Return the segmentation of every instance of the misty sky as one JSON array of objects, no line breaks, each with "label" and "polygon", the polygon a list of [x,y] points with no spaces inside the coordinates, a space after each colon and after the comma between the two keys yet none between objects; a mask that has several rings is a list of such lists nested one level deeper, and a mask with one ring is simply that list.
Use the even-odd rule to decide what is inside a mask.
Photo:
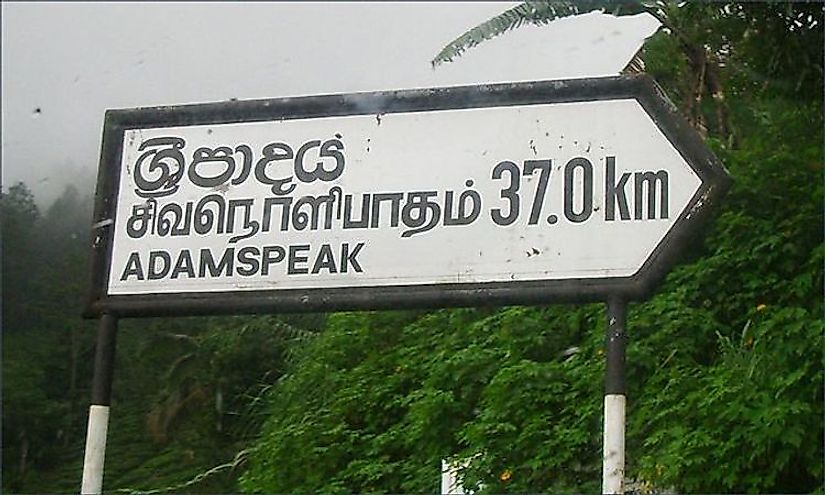
[{"label": "misty sky", "polygon": [[142,3],[2,3],[2,176],[4,188],[22,179],[32,189],[41,205],[52,200],[68,182],[76,184],[83,194],[92,194],[97,167],[103,118],[105,109],[317,94],[611,75],[620,72],[644,40],[658,29],[658,22],[647,14],[618,18],[596,12],[556,21],[545,27],[524,27],[485,43],[451,63],[432,70],[429,62],[441,47],[471,27],[517,4],[513,2],[455,3],[307,3]]}]

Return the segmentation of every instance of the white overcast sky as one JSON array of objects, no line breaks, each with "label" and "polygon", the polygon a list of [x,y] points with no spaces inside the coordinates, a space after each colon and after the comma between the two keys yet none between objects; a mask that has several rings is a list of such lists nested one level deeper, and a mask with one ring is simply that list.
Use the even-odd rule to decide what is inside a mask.
[{"label": "white overcast sky", "polygon": [[482,44],[455,61],[433,70],[429,62],[441,47],[471,27],[517,4],[513,2],[449,2],[243,3],[144,3],[2,2],[2,176],[4,188],[22,180],[28,184],[41,204],[47,203],[69,183],[77,184],[82,193],[93,193],[105,109],[244,99],[502,82],[604,76],[618,73],[641,45],[658,27],[658,21],[647,15],[617,18],[597,12],[555,21],[545,27],[524,27]]}]

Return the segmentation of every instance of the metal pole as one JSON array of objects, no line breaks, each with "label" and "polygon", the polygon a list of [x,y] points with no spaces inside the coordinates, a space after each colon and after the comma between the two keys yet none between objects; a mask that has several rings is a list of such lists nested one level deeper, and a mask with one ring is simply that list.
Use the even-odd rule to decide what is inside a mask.
[{"label": "metal pole", "polygon": [[90,407],[85,452],[81,494],[101,494],[102,488],[104,462],[113,374],[117,327],[117,318],[109,314],[103,314],[100,320],[97,341],[92,392],[92,402]]},{"label": "metal pole", "polygon": [[625,451],[625,418],[626,396],[625,379],[626,301],[616,298],[609,298],[607,304],[606,371],[604,405],[603,468],[602,495],[624,494]]}]

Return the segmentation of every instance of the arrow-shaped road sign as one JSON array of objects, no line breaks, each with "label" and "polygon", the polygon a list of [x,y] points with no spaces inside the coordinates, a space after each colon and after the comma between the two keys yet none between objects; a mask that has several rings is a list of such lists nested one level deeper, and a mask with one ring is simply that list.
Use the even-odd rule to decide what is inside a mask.
[{"label": "arrow-shaped road sign", "polygon": [[295,311],[603,300],[609,295],[632,299],[645,297],[673,264],[679,247],[696,229],[729,183],[723,167],[648,76],[621,77],[308,97],[111,111],[107,112],[96,209],[95,285],[89,314],[113,311],[120,315],[181,314],[285,310]]}]

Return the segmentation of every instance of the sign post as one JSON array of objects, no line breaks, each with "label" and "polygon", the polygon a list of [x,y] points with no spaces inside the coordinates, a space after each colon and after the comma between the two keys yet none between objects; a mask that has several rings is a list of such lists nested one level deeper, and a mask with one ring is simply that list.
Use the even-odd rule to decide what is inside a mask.
[{"label": "sign post", "polygon": [[611,495],[624,494],[625,450],[625,432],[626,390],[625,383],[626,303],[618,298],[609,298],[607,304],[606,361],[606,370],[604,404],[603,453],[603,464],[602,491],[603,495]]},{"label": "sign post", "polygon": [[89,414],[82,483],[81,494],[99,494],[102,490],[103,472],[114,366],[115,350],[117,327],[117,318],[110,314],[104,314],[100,317],[95,356],[94,373],[92,391],[92,403],[89,410]]},{"label": "sign post", "polygon": [[[674,263],[683,240],[695,233],[725,190],[729,179],[720,163],[647,75],[321,96],[107,111],[105,120],[93,231],[93,287],[86,315],[128,317],[439,307],[565,302],[610,301],[611,331],[624,331],[624,302],[646,298]],[[623,459],[623,390],[608,374],[605,439]],[[621,376],[622,338],[608,341],[609,368]],[[620,477],[624,462],[614,463],[609,477]]]}]

